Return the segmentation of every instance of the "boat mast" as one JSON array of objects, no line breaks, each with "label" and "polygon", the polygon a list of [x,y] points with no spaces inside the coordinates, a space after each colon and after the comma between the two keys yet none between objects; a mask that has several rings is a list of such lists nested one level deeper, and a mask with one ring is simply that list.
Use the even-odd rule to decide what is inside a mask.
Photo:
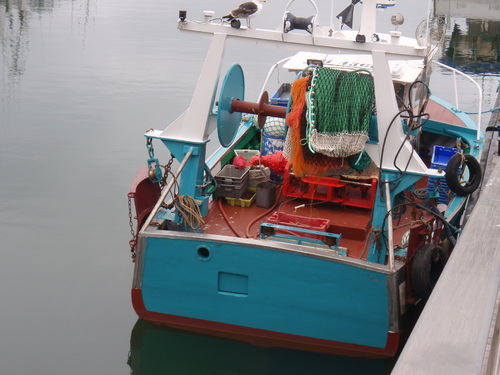
[{"label": "boat mast", "polygon": [[377,17],[376,0],[364,0],[362,8],[360,25],[359,36],[364,36],[365,40],[371,40],[372,35],[376,34],[376,21]]}]

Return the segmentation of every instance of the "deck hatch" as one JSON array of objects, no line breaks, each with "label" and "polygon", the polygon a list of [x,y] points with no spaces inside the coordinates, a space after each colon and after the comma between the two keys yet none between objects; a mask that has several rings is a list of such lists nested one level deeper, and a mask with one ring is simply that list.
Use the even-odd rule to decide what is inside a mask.
[{"label": "deck hatch", "polygon": [[240,296],[248,296],[248,276],[239,274],[228,273],[224,272],[219,272],[218,277],[218,290],[220,293],[237,295]]}]

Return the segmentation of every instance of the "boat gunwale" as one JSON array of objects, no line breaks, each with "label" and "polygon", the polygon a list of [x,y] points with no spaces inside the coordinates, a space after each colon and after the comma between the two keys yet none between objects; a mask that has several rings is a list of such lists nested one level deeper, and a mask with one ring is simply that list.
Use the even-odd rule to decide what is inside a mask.
[{"label": "boat gunwale", "polygon": [[[162,229],[162,233],[158,233],[157,228],[154,226],[155,232],[144,228],[139,235],[139,239],[156,238],[187,240],[197,240],[201,241],[206,240],[217,243],[237,244],[246,247],[252,247],[306,256],[348,265],[388,275],[393,275],[406,265],[402,262],[396,260],[396,265],[394,271],[391,271],[389,265],[371,262],[364,260],[336,254],[332,250],[320,249],[310,246],[296,244],[283,242],[258,239],[244,238],[233,236],[229,236],[210,234],[172,231]],[[137,257],[141,257],[143,250],[147,247],[139,245],[138,248]]]}]

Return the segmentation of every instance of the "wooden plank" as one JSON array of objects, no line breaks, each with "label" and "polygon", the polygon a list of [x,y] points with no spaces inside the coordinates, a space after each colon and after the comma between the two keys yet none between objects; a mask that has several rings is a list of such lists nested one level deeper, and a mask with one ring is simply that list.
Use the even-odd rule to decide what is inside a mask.
[{"label": "wooden plank", "polygon": [[489,334],[500,281],[500,165],[497,164],[484,185],[484,189],[449,261],[406,345],[391,375],[407,375],[416,374],[437,375],[448,374],[461,375],[480,374]]}]

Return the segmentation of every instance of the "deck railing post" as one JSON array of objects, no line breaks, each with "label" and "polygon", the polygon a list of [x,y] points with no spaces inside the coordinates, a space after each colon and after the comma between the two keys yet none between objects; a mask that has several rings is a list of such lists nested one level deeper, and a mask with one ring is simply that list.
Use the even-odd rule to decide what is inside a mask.
[{"label": "deck railing post", "polygon": [[458,90],[456,80],[456,73],[464,77],[470,81],[475,85],[478,92],[478,103],[477,122],[477,127],[476,140],[479,141],[481,132],[481,125],[482,105],[483,95],[482,90],[480,86],[474,79],[460,71],[449,66],[441,63],[437,61],[433,61],[433,63],[446,69],[453,73],[454,84],[455,104],[457,110],[459,110],[458,97]]},{"label": "deck railing post", "polygon": [[456,73],[455,71],[451,72],[453,73],[454,93],[455,97],[455,106],[457,110],[460,110],[458,98],[458,91],[457,84]]},{"label": "deck railing post", "polygon": [[393,271],[395,270],[394,251],[393,229],[392,212],[391,213],[392,208],[389,179],[384,182],[385,186],[385,193],[386,209],[388,213],[387,217],[388,225],[387,231],[388,235],[388,242],[389,262],[390,270]]}]

